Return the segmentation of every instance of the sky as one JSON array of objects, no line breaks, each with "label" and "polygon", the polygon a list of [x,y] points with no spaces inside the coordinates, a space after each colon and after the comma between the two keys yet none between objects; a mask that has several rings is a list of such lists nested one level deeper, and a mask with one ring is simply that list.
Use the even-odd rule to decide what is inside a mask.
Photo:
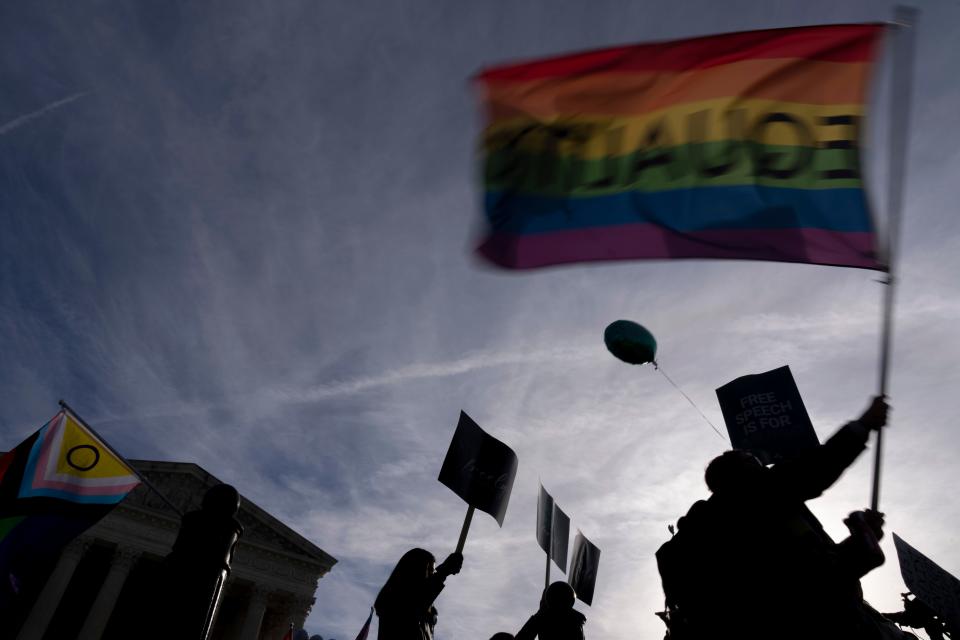
[{"label": "sky", "polygon": [[[486,65],[589,48],[732,31],[823,23],[884,21],[893,15],[887,2],[571,0],[253,2],[45,2],[0,4],[0,449],[13,447],[52,415],[63,397],[129,458],[197,462],[339,560],[319,584],[307,631],[342,640],[354,637],[394,563],[409,548],[422,545],[442,559],[456,544],[466,505],[435,479],[461,409],[518,453],[519,469],[503,528],[479,513],[467,538],[464,567],[440,595],[437,640],[464,640],[517,631],[538,605],[545,561],[534,537],[538,480],[602,554],[594,605],[583,609],[589,638],[662,638],[662,593],[653,553],[693,502],[707,496],[702,469],[726,445],[657,370],[620,363],[603,348],[603,329],[620,317],[640,322],[658,338],[658,361],[715,425],[723,425],[714,389],[740,376],[789,364],[821,439],[861,412],[876,391],[883,288],[875,271],[734,261],[619,262],[511,272],[485,267],[472,254],[481,219],[475,151],[480,119],[469,77]],[[904,218],[881,498],[888,528],[954,574],[960,574],[957,403],[951,399],[960,382],[960,220],[956,214],[960,132],[957,128],[960,1],[920,2]],[[845,535],[842,517],[869,504],[872,452],[867,452],[812,508],[836,540]],[[871,196],[883,218],[888,86],[880,80],[867,150]],[[882,541],[888,562],[863,580],[867,599],[881,610],[896,610],[903,587],[890,535]]]}]

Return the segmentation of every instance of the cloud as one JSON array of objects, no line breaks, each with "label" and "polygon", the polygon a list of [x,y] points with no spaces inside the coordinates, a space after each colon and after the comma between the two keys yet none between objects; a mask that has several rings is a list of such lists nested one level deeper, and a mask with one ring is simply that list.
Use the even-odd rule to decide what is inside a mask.
[{"label": "cloud", "polygon": [[[381,583],[405,549],[424,545],[440,557],[454,547],[465,506],[435,479],[461,408],[519,453],[520,469],[504,528],[478,514],[468,539],[466,566],[441,595],[438,638],[452,640],[517,630],[538,603],[544,560],[533,536],[538,481],[603,551],[596,604],[587,611],[589,637],[662,637],[661,595],[653,553],[692,501],[704,497],[703,466],[725,447],[691,406],[652,367],[628,367],[604,351],[602,329],[618,317],[636,319],[657,335],[664,369],[715,425],[723,425],[713,389],[738,376],[790,364],[821,438],[863,409],[875,389],[882,289],[870,272],[762,263],[686,261],[581,265],[520,274],[477,268],[468,247],[478,213],[473,149],[477,120],[466,78],[491,61],[625,42],[809,22],[810,14],[841,22],[882,19],[869,3],[763,4],[579,2],[456,5],[427,1],[412,4],[298,3],[291,5],[166,3],[128,10],[65,6],[55,13],[24,5],[0,25],[0,59],[14,96],[70,95],[1,126],[0,167],[0,435],[13,444],[35,429],[63,396],[127,456],[196,461],[341,560],[320,585],[308,629],[342,639],[355,636]],[[931,4],[921,46],[901,277],[897,297],[891,389],[894,411],[887,437],[882,504],[892,528],[948,569],[960,568],[954,533],[960,508],[951,500],[957,445],[952,391],[960,382],[958,247],[951,160],[960,146],[957,130],[941,125],[955,109],[953,33],[957,7]],[[833,535],[843,535],[842,517],[869,500],[871,459],[866,455],[814,508]],[[867,597],[881,608],[895,607],[901,587],[890,544],[888,564],[866,581]],[[50,126],[23,126],[84,96],[63,87],[92,87],[81,108]]]},{"label": "cloud", "polygon": [[50,103],[30,113],[19,116],[7,122],[0,125],[0,137],[50,112],[66,105],[85,96],[87,92],[79,92],[65,98]]},{"label": "cloud", "polygon": [[553,349],[530,352],[504,352],[466,354],[462,357],[451,361],[435,363],[418,363],[399,367],[379,375],[356,378],[339,382],[333,382],[308,388],[271,390],[265,393],[264,397],[277,402],[314,402],[332,397],[360,393],[381,387],[403,384],[411,381],[459,375],[483,369],[508,365],[547,365],[590,356],[593,350],[581,349]]}]

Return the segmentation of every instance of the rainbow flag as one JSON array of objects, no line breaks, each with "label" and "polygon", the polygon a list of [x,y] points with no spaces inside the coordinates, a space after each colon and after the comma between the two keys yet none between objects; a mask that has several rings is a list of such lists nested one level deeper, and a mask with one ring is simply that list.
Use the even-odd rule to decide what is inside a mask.
[{"label": "rainbow flag", "polygon": [[139,477],[126,461],[113,453],[105,443],[67,411],[61,411],[42,427],[14,449],[0,457],[0,613],[16,598],[20,586],[37,577],[36,567],[54,557],[61,547],[98,521],[140,483]]},{"label": "rainbow flag", "polygon": [[477,77],[487,121],[481,142],[484,154],[485,208],[489,231],[477,251],[494,264],[519,269],[571,262],[629,259],[721,258],[781,261],[882,269],[860,164],[866,91],[883,24],[862,24],[764,30],[598,50],[485,70]]}]

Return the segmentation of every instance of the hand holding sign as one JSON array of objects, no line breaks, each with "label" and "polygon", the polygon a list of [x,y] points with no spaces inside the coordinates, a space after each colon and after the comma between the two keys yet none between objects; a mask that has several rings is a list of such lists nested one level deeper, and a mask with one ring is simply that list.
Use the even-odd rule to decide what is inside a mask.
[{"label": "hand holding sign", "polygon": [[462,568],[463,562],[463,555],[459,552],[454,552],[449,555],[440,565],[436,567],[436,572],[444,577],[458,574]]}]

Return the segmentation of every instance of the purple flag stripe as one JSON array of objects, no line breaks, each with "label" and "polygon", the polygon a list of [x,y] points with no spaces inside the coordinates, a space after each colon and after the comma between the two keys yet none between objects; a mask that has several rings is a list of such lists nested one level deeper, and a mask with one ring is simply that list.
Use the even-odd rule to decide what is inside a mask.
[{"label": "purple flag stripe", "polygon": [[871,232],[846,232],[809,228],[775,229],[721,229],[681,233],[651,224],[641,223],[555,231],[536,234],[517,235],[498,233],[491,234],[478,249],[479,253],[494,263],[507,268],[526,269],[564,263],[632,259],[675,259],[696,258],[758,260],[805,263],[883,270],[875,255],[875,234]]}]

